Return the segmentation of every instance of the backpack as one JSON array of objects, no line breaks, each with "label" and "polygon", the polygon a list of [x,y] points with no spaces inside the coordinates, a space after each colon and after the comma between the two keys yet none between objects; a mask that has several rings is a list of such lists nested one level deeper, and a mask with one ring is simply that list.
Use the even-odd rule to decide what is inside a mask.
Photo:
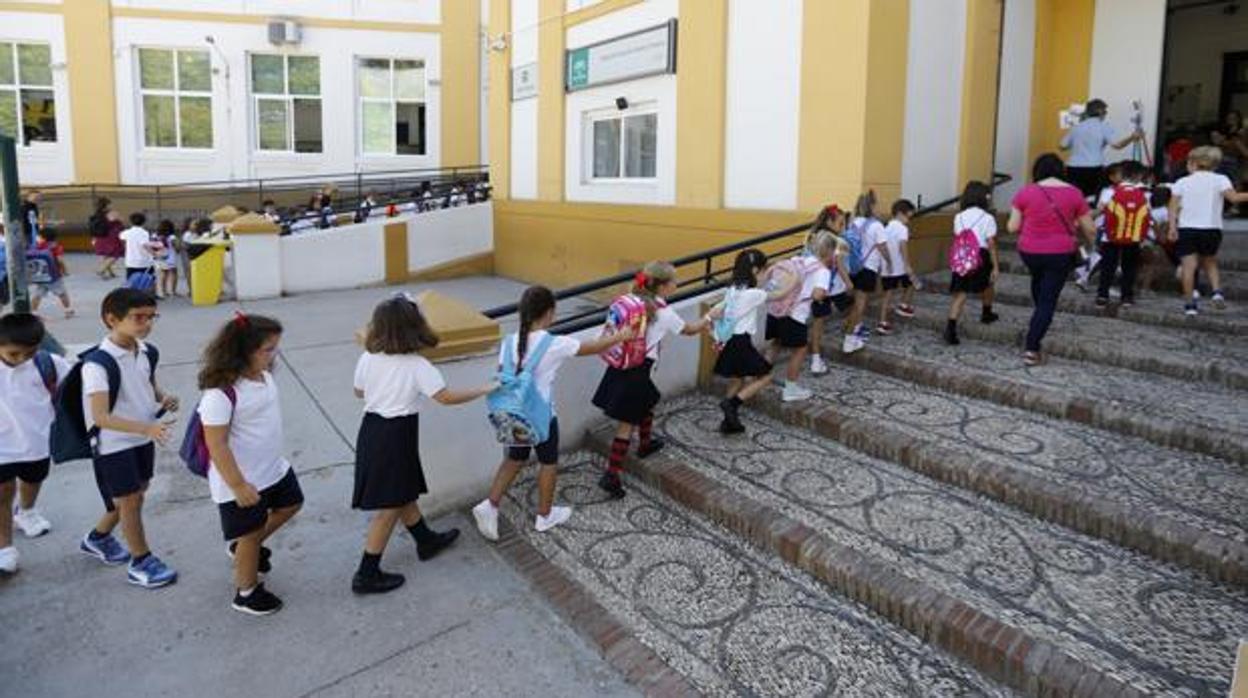
[{"label": "backpack", "polygon": [[88,220],[88,230],[91,237],[96,238],[108,237],[109,233],[109,225],[107,217],[102,214],[92,214]]},{"label": "backpack", "polygon": [[765,287],[769,295],[781,289],[786,289],[781,296],[767,302],[767,313],[774,317],[787,317],[798,304],[804,300],[801,296],[803,281],[806,275],[816,270],[820,262],[806,255],[801,255],[777,263],[768,270]]},{"label": "backpack", "polygon": [[[206,478],[211,464],[211,459],[205,436],[204,426],[200,417],[197,404],[188,421],[186,431],[178,453],[180,457],[192,474]],[[233,386],[226,386],[222,390],[230,402],[232,411],[237,404],[237,395]]]},{"label": "backpack", "polygon": [[722,315],[712,323],[711,334],[715,351],[720,351],[727,342],[734,336],[737,319],[734,314],[737,288],[728,288],[723,301]]},{"label": "backpack", "polygon": [[851,223],[846,229],[842,237],[849,249],[845,258],[846,270],[851,277],[855,276],[864,268],[865,254],[869,252],[863,250],[863,237],[868,227],[874,220],[869,218],[864,218],[857,222]]},{"label": "backpack", "polygon": [[503,363],[497,378],[500,386],[487,396],[488,419],[495,430],[497,440],[504,445],[534,447],[543,443],[549,438],[549,429],[553,414],[552,404],[539,393],[534,372],[553,340],[553,335],[547,334],[536,345],[520,367],[516,366],[515,348],[509,338],[504,340]]},{"label": "backpack", "polygon": [[1109,242],[1116,245],[1129,245],[1141,242],[1148,227],[1151,213],[1146,192],[1142,187],[1128,187],[1116,184],[1111,199],[1106,206],[1104,215],[1106,236]]},{"label": "backpack", "polygon": [[[57,463],[94,457],[95,443],[99,431],[98,427],[87,428],[83,408],[83,393],[82,370],[86,363],[95,363],[104,369],[107,376],[109,409],[112,410],[116,403],[121,383],[120,368],[113,357],[97,345],[79,355],[80,361],[75,364],[57,389],[54,402],[55,417],[50,436],[51,458]],[[159,361],[159,351],[153,345],[144,345],[144,350],[152,369],[151,380],[155,382],[155,371]]]},{"label": "backpack", "polygon": [[948,261],[951,271],[956,275],[965,277],[977,271],[983,265],[978,237],[973,229],[982,219],[985,213],[971,225],[963,228],[955,234],[954,240],[948,251]]},{"label": "backpack", "polygon": [[[603,336],[617,332],[627,327],[635,328],[635,337],[612,347],[601,355],[604,361],[613,368],[624,370],[634,368],[643,364],[646,360],[647,352],[646,330],[648,321],[645,300],[633,294],[625,294],[615,299],[608,309]],[[661,299],[655,299],[659,308],[666,306]]]},{"label": "backpack", "polygon": [[154,292],[156,284],[155,274],[149,269],[133,273],[128,276],[123,285],[126,288],[148,292]]},{"label": "backpack", "polygon": [[34,364],[46,389],[48,390],[50,399],[54,400],[56,395],[58,383],[57,378],[57,370],[50,353],[44,350],[38,350],[33,357]]}]

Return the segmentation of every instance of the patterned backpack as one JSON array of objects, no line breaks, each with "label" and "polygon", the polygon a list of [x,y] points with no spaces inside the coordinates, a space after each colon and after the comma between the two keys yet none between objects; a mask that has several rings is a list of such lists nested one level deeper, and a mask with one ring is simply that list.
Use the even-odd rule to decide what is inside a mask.
[{"label": "patterned backpack", "polygon": [[948,261],[951,271],[956,275],[964,277],[970,275],[979,269],[982,264],[978,237],[974,231],[974,227],[983,219],[982,215],[973,225],[964,228],[956,233],[953,242],[948,251]]},{"label": "patterned backpack", "polygon": [[[604,361],[611,367],[622,370],[634,368],[643,364],[646,360],[647,352],[646,330],[648,321],[645,300],[636,295],[627,293],[614,300],[608,309],[603,335],[610,335],[629,327],[635,330],[633,338],[612,347],[601,355]],[[665,307],[664,301],[656,298],[655,302],[658,307]]]}]

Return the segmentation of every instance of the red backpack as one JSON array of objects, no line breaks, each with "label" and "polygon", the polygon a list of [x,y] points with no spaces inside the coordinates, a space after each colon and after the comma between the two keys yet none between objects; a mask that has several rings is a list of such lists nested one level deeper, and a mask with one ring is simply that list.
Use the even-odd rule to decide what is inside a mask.
[{"label": "red backpack", "polygon": [[[646,330],[648,321],[645,301],[637,295],[625,294],[613,301],[607,312],[604,334],[613,334],[627,327],[635,329],[635,336],[631,339],[614,346],[601,355],[606,363],[616,369],[630,369],[641,365],[645,362],[647,354]],[[661,308],[665,306],[661,299],[655,299],[656,305]]]},{"label": "red backpack", "polygon": [[1119,185],[1114,186],[1112,197],[1106,206],[1104,223],[1107,239],[1112,244],[1125,246],[1141,242],[1149,227],[1151,214],[1146,190],[1142,187]]}]

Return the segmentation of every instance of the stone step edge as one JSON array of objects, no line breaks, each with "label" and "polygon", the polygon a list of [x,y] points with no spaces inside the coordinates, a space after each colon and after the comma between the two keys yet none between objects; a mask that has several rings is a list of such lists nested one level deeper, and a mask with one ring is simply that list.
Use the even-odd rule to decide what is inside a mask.
[{"label": "stone step edge", "polygon": [[985,371],[981,371],[962,366],[951,366],[915,357],[902,357],[890,352],[873,351],[869,345],[865,350],[846,355],[829,344],[823,353],[828,360],[880,374],[977,399],[982,399],[1143,439],[1162,446],[1200,453],[1242,465],[1248,464],[1248,443],[1227,436],[1220,431],[1187,421],[1165,420],[1155,416],[1136,413],[1084,397],[1067,395],[1055,388],[1031,385]]},{"label": "stone step edge", "polygon": [[[1153,277],[1147,285],[1137,281],[1137,290],[1146,290],[1154,293],[1171,295],[1177,300],[1182,299],[1179,294],[1181,287],[1180,281],[1169,274]],[[1223,270],[1223,277],[1222,290],[1227,300],[1248,300],[1248,287],[1242,286],[1235,282],[1227,283],[1226,274],[1237,272]],[[1006,257],[999,260],[999,265],[1002,273],[1021,275],[1026,275],[1028,271],[1025,265],[1019,260]],[[1093,292],[1095,284],[1089,284],[1089,292]],[[1113,288],[1120,288],[1116,283]]]},{"label": "stone step edge", "polygon": [[[1144,516],[1128,507],[1092,496],[1072,493],[1062,486],[960,450],[928,442],[917,442],[908,435],[884,425],[868,423],[832,405],[815,406],[811,403],[781,403],[777,389],[769,387],[750,401],[749,406],[770,417],[836,441],[863,454],[897,463],[924,476],[984,495],[1036,517],[1204,574],[1215,581],[1248,589],[1248,546],[1154,513]],[[883,435],[890,442],[902,445],[890,448],[877,440]],[[716,393],[723,385],[715,380]]]},{"label": "stone step edge", "polygon": [[700,692],[683,676],[640,640],[634,632],[594,599],[591,593],[543,555],[518,532],[505,517],[499,516],[499,540],[493,549],[520,574],[565,623],[592,646],[623,679],[647,695],[676,696],[701,696]]},{"label": "stone step edge", "polygon": [[[877,558],[852,549],[773,508],[727,487],[662,451],[643,460],[630,455],[625,462],[625,471],[709,520],[723,526],[762,551],[773,554],[818,580],[833,592],[864,605],[886,620],[957,658],[988,677],[1029,696],[1084,698],[1144,695],[1118,679],[1074,657],[1050,641],[1000,621],[989,614],[949,594],[923,584]],[[610,436],[605,428],[589,432],[585,446],[603,455],[610,451]]]},{"label": "stone step edge", "polygon": [[[1045,338],[1044,352],[1072,359],[1120,367],[1147,373],[1154,372],[1181,379],[1208,381],[1239,389],[1248,389],[1248,370],[1232,365],[1223,359],[1204,360],[1196,359],[1189,362],[1175,362],[1162,360],[1147,354],[1124,356],[1106,352],[1094,341],[1090,347],[1077,344],[1059,334]],[[966,312],[959,326],[959,334],[967,338],[1018,347],[1021,361],[1025,330],[1021,328],[1015,330],[995,325],[984,325],[978,322],[973,313]],[[921,313],[907,323],[938,332],[943,331],[946,320],[944,315]],[[1023,306],[997,301],[997,308],[1009,308],[1011,313],[1030,315],[1030,309]]]},{"label": "stone step edge", "polygon": [[[1219,258],[1218,263],[1220,271],[1248,271],[1248,257],[1233,257]],[[1007,252],[1016,256],[1018,255],[1016,238],[1006,239],[1002,236],[998,236],[998,248],[999,252]]]}]

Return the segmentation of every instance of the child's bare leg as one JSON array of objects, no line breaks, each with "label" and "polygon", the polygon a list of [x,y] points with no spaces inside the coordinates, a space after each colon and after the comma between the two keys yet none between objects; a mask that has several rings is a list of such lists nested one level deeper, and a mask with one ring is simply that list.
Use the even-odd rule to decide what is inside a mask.
[{"label": "child's bare leg", "polygon": [[799,348],[795,348],[790,356],[787,364],[786,375],[787,380],[791,382],[796,382],[800,374],[801,369],[808,352],[808,348],[804,346]]},{"label": "child's bare leg", "polygon": [[812,318],[809,336],[809,345],[810,353],[815,356],[820,356],[822,353],[822,340],[826,322],[826,318],[820,317],[818,318]]},{"label": "child's bare leg", "polygon": [[255,530],[236,539],[233,550],[234,560],[234,578],[236,587],[240,590],[249,590],[255,588],[258,583],[258,571],[260,556],[261,541],[264,534],[264,527]]},{"label": "child's bare leg", "polygon": [[375,513],[368,529],[365,545],[365,553],[378,556],[382,554],[396,524],[399,519],[401,512],[400,508],[381,509]]},{"label": "child's bare leg", "polygon": [[[22,480],[18,480],[17,488],[19,505],[21,509],[26,510],[34,508],[42,483],[38,482],[27,482]],[[9,508],[0,507],[0,512],[5,512],[11,510],[11,502],[9,502]]]},{"label": "child's bare leg", "polygon": [[742,387],[743,379],[734,377],[729,380],[728,387],[726,393],[726,398],[732,399],[731,398],[738,395]]},{"label": "child's bare leg", "polygon": [[1193,254],[1182,257],[1180,261],[1180,265],[1183,295],[1183,299],[1186,304],[1191,302],[1198,259],[1196,255]]},{"label": "child's bare leg", "polygon": [[141,491],[120,497],[115,497],[113,501],[117,509],[125,539],[131,555],[135,558],[141,557],[150,552],[141,515],[145,493]]},{"label": "child's bare leg", "polygon": [[270,536],[284,525],[300,510],[302,505],[298,505],[271,510],[268,516],[260,538],[260,542],[267,540]]},{"label": "child's bare leg", "polygon": [[754,379],[746,384],[735,396],[743,402],[749,400],[760,391],[771,383],[772,377],[769,373]]},{"label": "child's bare leg", "polygon": [[508,459],[504,459],[497,470],[487,498],[496,507],[500,506],[501,500],[524,464],[518,461]]},{"label": "child's bare leg", "polygon": [[619,422],[615,434],[615,439],[631,440],[634,428],[634,425],[623,422]]},{"label": "child's bare leg", "polygon": [[115,507],[113,511],[106,511],[98,521],[94,528],[95,532],[101,535],[110,534],[117,526],[120,520],[119,513]]},{"label": "child's bare leg", "polygon": [[539,467],[538,480],[539,499],[537,511],[538,516],[548,516],[552,509],[557,481],[558,466],[554,464],[544,464]]},{"label": "child's bare leg", "polygon": [[13,521],[12,516],[7,513],[11,511],[16,488],[14,481],[10,481],[0,484],[0,520],[0,549],[6,548],[12,545],[12,531]]},{"label": "child's bare leg", "polygon": [[1219,268],[1218,268],[1216,256],[1200,256],[1199,259],[1202,271],[1207,275],[1212,291],[1217,291],[1221,289]]},{"label": "child's bare leg", "polygon": [[902,295],[902,304],[908,306],[913,306],[913,301],[915,293],[915,289],[913,285],[904,288]]},{"label": "child's bare leg", "polygon": [[964,308],[967,298],[967,294],[963,292],[956,292],[953,297],[947,318],[949,320],[955,321],[959,320]]},{"label": "child's bare leg", "polygon": [[891,289],[884,291],[882,303],[881,302],[879,313],[879,324],[886,324],[889,319],[893,292]]}]

